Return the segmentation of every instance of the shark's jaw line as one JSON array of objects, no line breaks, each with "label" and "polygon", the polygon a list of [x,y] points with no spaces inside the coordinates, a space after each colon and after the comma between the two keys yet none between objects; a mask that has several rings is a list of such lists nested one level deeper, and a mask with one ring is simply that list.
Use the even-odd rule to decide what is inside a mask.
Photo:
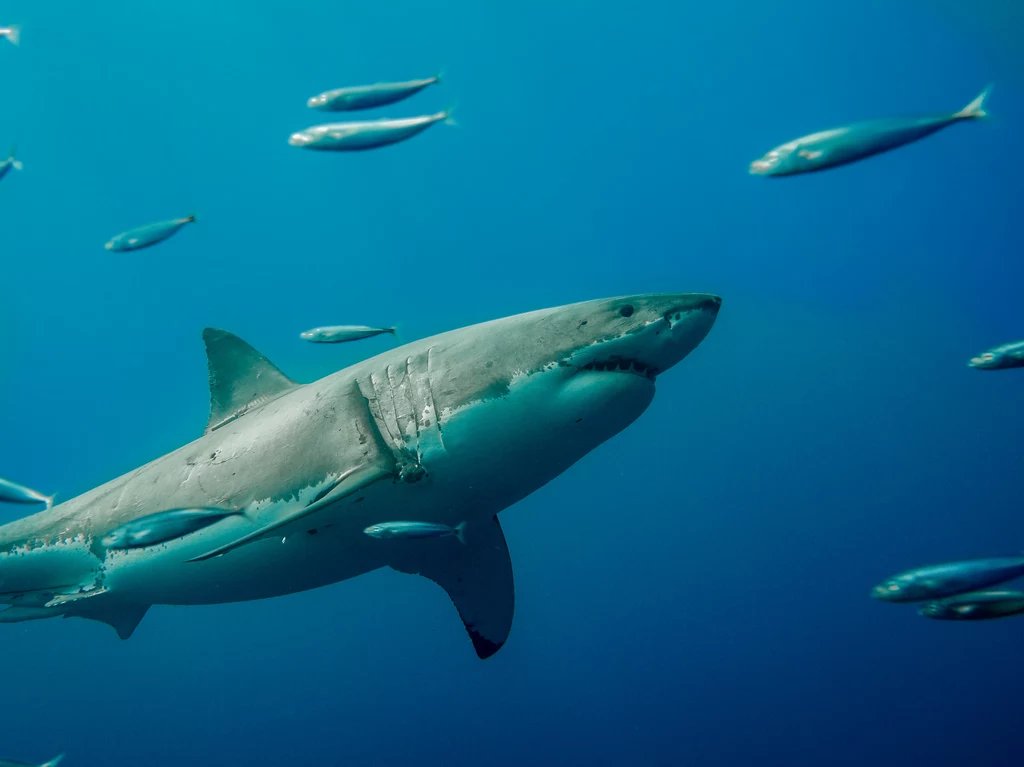
[{"label": "shark's jaw line", "polygon": [[601,373],[634,375],[654,382],[660,370],[653,362],[647,341],[669,330],[669,325],[664,319],[647,323],[642,327],[617,336],[599,341],[577,351],[561,364],[576,367],[576,375]]},{"label": "shark's jaw line", "polygon": [[[572,366],[577,369],[577,374],[590,373],[628,374],[647,379],[653,383],[662,371],[654,361],[658,354],[652,349],[654,341],[666,333],[671,333],[673,327],[695,320],[705,320],[707,311],[704,307],[683,312],[666,312],[662,318],[650,321],[640,327],[614,337],[598,341],[577,351],[559,364]],[[713,315],[708,322],[713,322]]]},{"label": "shark's jaw line", "polygon": [[654,382],[659,371],[654,366],[632,358],[612,357],[607,360],[589,362],[578,368],[580,373],[591,371],[606,373],[622,373],[640,376]]}]

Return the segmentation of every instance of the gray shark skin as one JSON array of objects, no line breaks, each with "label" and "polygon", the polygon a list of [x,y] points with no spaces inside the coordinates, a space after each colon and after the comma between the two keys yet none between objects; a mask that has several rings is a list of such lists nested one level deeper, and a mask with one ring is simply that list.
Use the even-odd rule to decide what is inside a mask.
[{"label": "gray shark skin", "polygon": [[[261,599],[321,587],[387,566],[434,580],[450,595],[481,659],[493,655],[507,640],[515,605],[512,566],[497,514],[539,488],[638,418],[653,400],[656,376],[679,362],[703,340],[716,319],[722,299],[706,294],[663,294],[599,300],[522,314],[452,331],[396,348],[304,386],[292,381],[244,341],[222,330],[204,330],[210,374],[211,414],[206,433],[194,442],[64,503],[0,528],[0,623],[64,616],[104,621],[128,639],[152,604],[194,605]],[[164,509],[203,506],[242,508],[246,513],[149,549],[105,550],[101,538],[116,526]],[[424,540],[377,540],[362,533],[368,526],[396,519],[465,526],[465,544],[453,537]]]}]

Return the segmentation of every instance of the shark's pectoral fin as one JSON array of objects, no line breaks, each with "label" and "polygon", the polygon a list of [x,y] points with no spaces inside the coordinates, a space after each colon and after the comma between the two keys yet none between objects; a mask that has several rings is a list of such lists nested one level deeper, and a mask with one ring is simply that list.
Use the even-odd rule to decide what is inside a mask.
[{"label": "shark's pectoral fin", "polygon": [[258,539],[266,537],[271,533],[309,515],[354,493],[381,479],[394,477],[392,471],[376,465],[355,467],[343,473],[327,491],[307,505],[293,510],[277,519],[235,540],[186,561],[191,562],[203,561],[223,554]]},{"label": "shark's pectoral fin", "polygon": [[508,549],[498,518],[471,526],[465,531],[466,545],[453,538],[432,540],[431,552],[416,551],[425,541],[409,541],[406,551],[390,564],[392,568],[405,573],[422,575],[440,585],[448,594],[462,619],[480,659],[490,658],[503,646],[510,632],[514,610],[514,578]]},{"label": "shark's pectoral fin", "polygon": [[114,628],[120,639],[125,640],[131,637],[148,610],[150,606],[117,601],[111,602],[79,611],[65,613],[65,617],[79,617],[104,623]]},{"label": "shark's pectoral fin", "polygon": [[299,386],[285,375],[263,355],[243,340],[225,330],[207,328],[202,332],[207,351],[211,405],[211,411],[206,431],[208,433]]}]

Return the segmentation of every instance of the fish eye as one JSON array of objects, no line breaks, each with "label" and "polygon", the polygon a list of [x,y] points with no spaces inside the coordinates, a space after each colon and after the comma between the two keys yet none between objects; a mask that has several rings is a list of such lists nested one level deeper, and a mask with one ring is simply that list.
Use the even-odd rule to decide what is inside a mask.
[{"label": "fish eye", "polygon": [[630,305],[626,305],[621,308],[619,312],[621,316],[628,318],[628,317],[632,316],[634,312],[634,308]]},{"label": "fish eye", "polygon": [[899,591],[900,587],[901,586],[897,583],[890,583],[887,587],[888,591],[893,592]]},{"label": "fish eye", "polygon": [[995,357],[995,355],[989,352],[988,352],[981,354],[981,359],[985,361],[992,361]]}]

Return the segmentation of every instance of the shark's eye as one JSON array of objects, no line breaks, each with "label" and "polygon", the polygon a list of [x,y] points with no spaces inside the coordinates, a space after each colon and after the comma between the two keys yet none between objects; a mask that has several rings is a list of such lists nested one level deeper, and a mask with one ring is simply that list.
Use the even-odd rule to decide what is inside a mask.
[{"label": "shark's eye", "polygon": [[625,305],[620,310],[620,315],[627,318],[631,316],[634,312],[634,308],[630,305]]}]

